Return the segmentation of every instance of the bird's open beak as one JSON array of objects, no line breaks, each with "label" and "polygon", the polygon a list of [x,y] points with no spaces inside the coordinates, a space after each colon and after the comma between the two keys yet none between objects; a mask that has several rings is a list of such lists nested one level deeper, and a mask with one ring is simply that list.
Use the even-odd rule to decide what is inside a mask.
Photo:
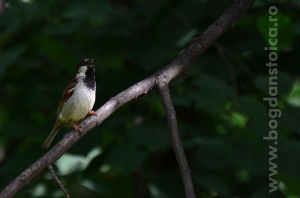
[{"label": "bird's open beak", "polygon": [[94,59],[91,59],[88,66],[89,69],[95,69],[94,63]]}]

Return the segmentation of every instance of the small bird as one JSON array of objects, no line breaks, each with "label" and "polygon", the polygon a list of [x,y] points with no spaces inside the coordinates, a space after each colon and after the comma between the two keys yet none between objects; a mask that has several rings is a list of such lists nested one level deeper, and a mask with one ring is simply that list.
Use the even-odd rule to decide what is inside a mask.
[{"label": "small bird", "polygon": [[42,148],[48,148],[61,127],[69,123],[70,123],[76,131],[82,132],[82,130],[75,124],[84,118],[89,115],[98,115],[93,111],[91,111],[95,102],[96,85],[95,76],[95,72],[94,59],[83,59],[79,64],[77,69],[77,73],[75,77],[69,84],[63,93],[62,98],[59,104],[55,121],[55,124],[50,134],[45,141],[42,146]]}]

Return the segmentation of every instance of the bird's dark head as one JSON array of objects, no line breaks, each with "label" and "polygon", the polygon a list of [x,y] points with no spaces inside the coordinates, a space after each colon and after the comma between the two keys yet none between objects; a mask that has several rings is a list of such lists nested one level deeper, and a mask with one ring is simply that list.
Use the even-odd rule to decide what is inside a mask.
[{"label": "bird's dark head", "polygon": [[89,75],[94,75],[95,72],[94,59],[83,59],[79,64],[77,69],[77,73],[76,77],[84,76]]}]

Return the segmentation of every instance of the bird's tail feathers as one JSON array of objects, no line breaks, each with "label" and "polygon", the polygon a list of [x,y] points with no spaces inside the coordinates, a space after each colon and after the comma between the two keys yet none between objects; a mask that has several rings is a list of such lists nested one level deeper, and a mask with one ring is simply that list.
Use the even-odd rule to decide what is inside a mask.
[{"label": "bird's tail feathers", "polygon": [[61,127],[61,123],[59,121],[57,122],[56,123],[51,132],[47,138],[44,142],[42,146],[42,148],[46,148],[47,149],[50,145],[57,134]]}]

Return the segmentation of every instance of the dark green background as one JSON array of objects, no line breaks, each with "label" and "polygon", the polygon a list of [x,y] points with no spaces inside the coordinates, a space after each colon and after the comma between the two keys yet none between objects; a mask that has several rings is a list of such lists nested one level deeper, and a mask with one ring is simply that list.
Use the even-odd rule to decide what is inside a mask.
[{"label": "dark green background", "polygon": [[[152,1],[138,0],[84,1],[80,0],[64,1],[18,1],[8,1],[8,6],[0,20],[0,190],[47,151],[41,145],[53,127],[56,109],[62,93],[70,80],[74,77],[77,65],[82,58],[95,58],[97,87],[97,97],[94,109],[98,108],[112,97],[167,65],[189,44],[193,37],[199,35],[223,13],[234,1],[222,0],[156,0]],[[191,170],[197,197],[249,197],[253,198],[272,197],[300,197],[300,159],[299,155],[300,113],[299,49],[300,22],[299,1],[258,1],[239,22],[206,51],[194,65],[186,77],[171,81],[171,92],[176,111],[182,140]],[[158,93],[154,90],[145,95],[125,105],[71,148],[54,166],[55,171],[72,197],[99,197],[124,198],[128,197],[179,198],[185,196],[178,166],[171,147],[165,115]],[[275,146],[272,141],[263,140],[270,130],[269,125],[268,104],[262,100],[268,96],[268,68],[264,64],[269,61],[268,52],[263,49],[268,46],[268,28],[273,26],[268,20],[269,15],[268,8],[274,4],[278,9],[278,60],[278,106],[283,114],[278,120],[278,145],[278,158],[272,161],[278,165],[278,174],[274,177],[279,183],[279,189],[269,195],[269,145]],[[19,192],[16,197],[63,197],[62,193],[46,170]],[[56,138],[54,144],[70,129],[64,128]]]}]

